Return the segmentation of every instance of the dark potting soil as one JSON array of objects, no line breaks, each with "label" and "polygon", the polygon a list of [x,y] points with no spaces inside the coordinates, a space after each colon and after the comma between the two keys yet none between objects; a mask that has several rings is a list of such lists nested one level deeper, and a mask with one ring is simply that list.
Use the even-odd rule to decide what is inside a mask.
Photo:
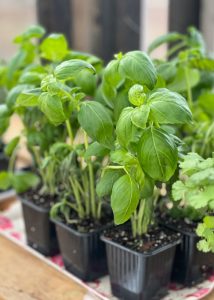
[{"label": "dark potting soil", "polygon": [[22,195],[21,195],[24,199],[34,203],[36,205],[45,208],[49,209],[56,203],[58,199],[57,195],[51,196],[53,195],[45,195],[41,193],[39,188],[35,189],[32,189],[26,192],[22,193]]},{"label": "dark potting soil", "polygon": [[118,226],[104,232],[104,236],[109,239],[115,242],[132,250],[142,253],[148,253],[174,242],[181,238],[181,233],[177,233],[164,228],[158,227],[154,227],[149,230],[147,234],[145,234],[140,238],[134,238],[132,235],[131,230],[129,227],[125,228],[125,227]]},{"label": "dark potting soil", "polygon": [[159,215],[159,217],[161,221],[160,223],[170,227],[174,228],[179,231],[183,231],[189,233],[195,233],[195,231],[198,225],[198,223],[199,222],[193,221],[187,218],[177,219],[176,219],[169,215],[166,215],[162,214],[164,215]]},{"label": "dark potting soil", "polygon": [[96,231],[100,229],[109,227],[109,226],[113,225],[113,217],[111,212],[110,209],[108,213],[108,211],[98,220],[92,219],[94,218],[79,219],[77,213],[74,211],[71,212],[69,218],[70,221],[68,223],[63,215],[61,215],[59,216],[59,220],[65,224],[70,228],[75,230],[81,233],[90,233]]}]

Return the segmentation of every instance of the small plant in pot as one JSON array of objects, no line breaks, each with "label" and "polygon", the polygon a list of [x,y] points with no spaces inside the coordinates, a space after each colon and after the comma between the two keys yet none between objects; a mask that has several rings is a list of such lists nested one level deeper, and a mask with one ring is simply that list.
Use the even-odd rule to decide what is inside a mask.
[{"label": "small plant in pot", "polygon": [[[180,95],[165,89],[155,88],[156,76],[155,68],[146,54],[139,51],[133,51],[124,55],[120,54],[106,67],[111,74],[112,86],[104,78],[105,96],[115,83],[113,93],[117,95],[118,78],[124,82],[128,79],[130,88],[128,93],[130,106],[123,109],[116,124],[116,129],[113,135],[114,143],[111,147],[110,158],[111,164],[105,167],[103,176],[97,186],[97,192],[100,197],[111,194],[111,206],[113,210],[115,224],[120,226],[107,230],[101,238],[106,244],[108,262],[112,291],[115,296],[124,299],[151,299],[166,292],[169,281],[176,246],[180,241],[180,234],[158,227],[154,219],[154,210],[158,196],[158,182],[167,182],[173,175],[177,167],[179,139],[167,131],[169,125],[175,125],[191,122],[191,114],[185,99]],[[102,139],[112,137],[112,132],[108,137],[109,129],[100,127],[100,131],[94,136],[94,115],[90,114],[92,104],[89,102],[81,108],[87,117],[87,123],[80,119],[81,125],[92,138],[102,144]],[[108,110],[103,104],[103,119],[110,129],[112,123],[104,117]],[[93,106],[94,110],[99,109]],[[114,101],[118,101],[116,96]],[[97,131],[99,126],[95,126]],[[127,221],[131,220],[131,224]]]},{"label": "small plant in pot", "polygon": [[[84,131],[85,144],[75,145],[73,150],[64,160],[61,166],[61,177],[63,184],[63,191],[60,196],[61,200],[52,207],[51,216],[55,223],[61,252],[66,269],[83,280],[88,281],[94,280],[106,274],[107,270],[105,247],[104,243],[100,239],[100,234],[107,228],[112,225],[112,215],[108,201],[98,198],[96,194],[96,183],[102,166],[103,158],[107,151],[100,146],[94,145],[88,145],[88,137]],[[92,153],[95,154],[99,156],[91,158]]]},{"label": "small plant in pot", "polygon": [[[55,225],[49,219],[49,214],[50,208],[56,201],[59,194],[61,178],[57,176],[60,164],[64,157],[72,150],[74,138],[78,127],[76,115],[76,106],[80,100],[84,97],[83,93],[79,92],[80,88],[76,86],[76,78],[80,73],[85,71],[91,74],[95,72],[94,67],[85,61],[76,59],[72,65],[70,60],[59,64],[69,53],[66,41],[63,35],[57,34],[53,34],[44,39],[40,47],[41,57],[51,62],[44,65],[45,71],[35,84],[26,87],[16,96],[16,108],[22,116],[26,125],[33,119],[32,126],[26,126],[24,133],[27,137],[27,146],[31,153],[36,166],[34,171],[39,174],[41,178],[41,185],[24,196],[22,200],[29,245],[46,255],[51,255],[57,252],[58,248],[56,240]],[[33,213],[35,217],[30,217],[29,210]],[[78,83],[82,80],[81,76],[78,80]],[[91,84],[94,89],[94,80]],[[85,59],[90,59],[89,54]],[[96,64],[100,66],[96,58]],[[69,81],[68,86],[65,81]],[[90,84],[86,87],[90,88]],[[67,146],[65,142],[69,142]],[[93,89],[90,89],[91,94]]]},{"label": "small plant in pot", "polygon": [[200,281],[207,275],[209,270],[214,268],[214,225],[213,208],[214,198],[213,193],[214,189],[213,185],[214,163],[214,159],[210,158],[204,159],[196,153],[188,153],[180,164],[181,171],[180,174],[180,179],[173,184],[172,189],[172,197],[175,202],[171,210],[168,211],[168,216],[164,220],[164,224],[170,228],[179,232],[182,233],[182,242],[177,249],[173,270],[172,279],[188,285],[193,285],[195,282]]}]

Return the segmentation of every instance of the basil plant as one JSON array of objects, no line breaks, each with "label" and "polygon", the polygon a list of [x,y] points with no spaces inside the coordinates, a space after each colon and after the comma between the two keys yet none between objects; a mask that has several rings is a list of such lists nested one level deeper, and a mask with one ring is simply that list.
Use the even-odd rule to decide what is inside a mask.
[{"label": "basil plant", "polygon": [[177,167],[179,155],[180,140],[172,134],[171,126],[175,126],[190,123],[192,118],[191,112],[185,99],[181,95],[166,88],[159,88],[156,70],[151,60],[143,51],[133,51],[125,54],[120,53],[105,67],[101,86],[100,99],[97,94],[97,101],[84,101],[80,107],[78,118],[81,126],[96,145],[96,151],[98,146],[106,149],[109,153],[110,161],[104,169],[101,179],[97,185],[97,194],[101,197],[111,194],[111,206],[113,210],[115,224],[122,224],[131,219],[133,236],[140,236],[146,232],[153,219],[153,212],[158,196],[158,188],[156,187],[158,182],[167,182],[173,175]]}]

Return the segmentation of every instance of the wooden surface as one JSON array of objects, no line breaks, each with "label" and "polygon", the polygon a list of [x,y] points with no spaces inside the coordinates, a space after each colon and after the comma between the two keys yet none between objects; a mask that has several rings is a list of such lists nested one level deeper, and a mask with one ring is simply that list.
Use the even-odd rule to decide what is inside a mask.
[{"label": "wooden surface", "polygon": [[88,292],[84,288],[52,267],[48,265],[37,257],[23,249],[11,241],[0,235],[0,300],[77,300],[84,299],[84,295]]}]

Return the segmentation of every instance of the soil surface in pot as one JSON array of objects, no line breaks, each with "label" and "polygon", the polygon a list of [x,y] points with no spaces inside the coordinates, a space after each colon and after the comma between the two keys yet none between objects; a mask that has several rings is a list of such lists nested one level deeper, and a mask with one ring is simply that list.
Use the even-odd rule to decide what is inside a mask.
[{"label": "soil surface in pot", "polygon": [[142,253],[148,253],[176,241],[181,238],[181,234],[159,227],[154,227],[149,230],[147,234],[145,234],[140,238],[134,238],[132,235],[131,230],[129,227],[125,228],[120,226],[116,227],[114,227],[104,232],[104,236],[109,239],[115,242],[132,250]]},{"label": "soil surface in pot", "polygon": [[81,233],[90,233],[98,230],[104,227],[106,228],[107,227],[112,225],[113,223],[113,218],[112,214],[110,210],[109,209],[109,213],[108,210],[102,216],[100,220],[96,220],[91,217],[92,218],[80,219],[79,219],[77,214],[75,211],[71,211],[69,217],[69,222],[65,219],[64,215],[60,215],[58,220],[62,222],[72,229],[76,230]]},{"label": "soil surface in pot", "polygon": [[40,188],[35,188],[37,189],[32,189],[21,194],[21,195],[24,199],[34,203],[36,205],[45,208],[49,209],[56,203],[58,199],[57,195],[51,196],[53,195],[45,195],[40,192]]},{"label": "soil surface in pot", "polygon": [[159,214],[159,219],[161,220],[161,224],[163,224],[166,226],[171,226],[177,230],[183,231],[189,233],[195,233],[196,227],[197,229],[198,222],[190,220],[191,219],[186,218],[176,219],[169,215],[163,214]]}]

